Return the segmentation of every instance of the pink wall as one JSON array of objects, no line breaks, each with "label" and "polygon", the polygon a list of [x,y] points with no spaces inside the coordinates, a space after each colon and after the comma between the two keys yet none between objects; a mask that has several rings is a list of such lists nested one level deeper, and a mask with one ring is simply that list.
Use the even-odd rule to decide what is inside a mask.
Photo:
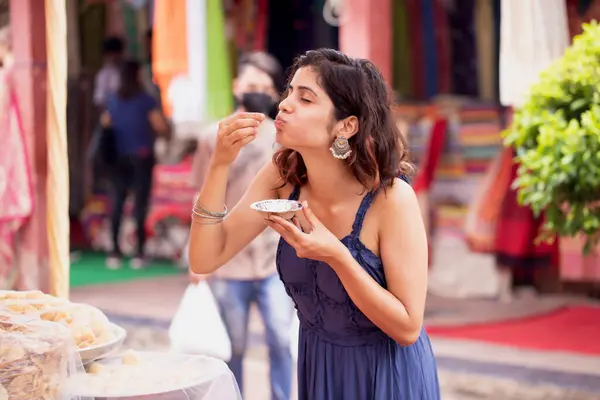
[{"label": "pink wall", "polygon": [[340,34],[340,49],[352,57],[366,58],[374,62],[381,71],[386,80],[391,83],[392,74],[391,43],[392,39],[391,30],[391,0],[343,0],[344,14],[341,19]]}]

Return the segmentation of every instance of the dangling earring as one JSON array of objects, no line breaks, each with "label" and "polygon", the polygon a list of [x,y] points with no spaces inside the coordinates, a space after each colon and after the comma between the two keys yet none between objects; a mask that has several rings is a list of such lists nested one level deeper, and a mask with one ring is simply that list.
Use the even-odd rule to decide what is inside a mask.
[{"label": "dangling earring", "polygon": [[351,155],[352,151],[350,147],[348,139],[343,136],[340,136],[335,139],[330,149],[333,156],[338,159],[346,159]]}]

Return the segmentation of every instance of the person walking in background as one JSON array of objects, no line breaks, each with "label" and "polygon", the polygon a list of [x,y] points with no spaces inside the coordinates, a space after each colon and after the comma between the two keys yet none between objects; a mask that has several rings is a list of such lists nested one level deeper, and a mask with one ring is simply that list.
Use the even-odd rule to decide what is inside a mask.
[{"label": "person walking in background", "polygon": [[[270,363],[270,385],[273,400],[285,400],[290,399],[292,371],[292,361],[290,347],[290,329],[293,317],[292,304],[276,272],[275,257],[278,235],[273,232],[266,232],[254,239],[221,269],[210,276],[210,285],[219,307],[232,344],[232,357],[228,364],[237,379],[239,387],[243,392],[243,377],[242,364],[246,349],[250,304],[255,303],[264,320]],[[280,66],[276,59],[266,53],[254,52],[242,56],[239,61],[237,76],[232,86],[237,105],[236,113],[246,111],[259,112],[274,116],[283,74]],[[259,139],[244,148],[237,159],[230,167],[228,176],[226,202],[232,208],[240,199],[262,167],[272,157],[275,132],[273,121],[269,120],[262,126]],[[201,135],[194,158],[194,184],[199,189],[203,187],[205,175],[210,168],[218,126],[210,128],[210,133]],[[202,278],[192,274],[194,281]]]},{"label": "person walking in background", "polygon": [[110,95],[114,94],[120,86],[120,65],[122,61],[125,49],[125,44],[122,38],[112,36],[105,39],[102,46],[103,58],[103,65],[97,74],[95,79],[93,99],[94,103],[99,110],[103,110]]},{"label": "person walking in background", "polygon": [[123,210],[128,192],[133,191],[135,199],[134,208],[134,216],[137,227],[137,251],[130,263],[132,268],[138,269],[144,266],[144,248],[146,239],[145,224],[151,195],[152,181],[152,174],[155,163],[154,147],[156,134],[169,135],[169,127],[157,101],[142,88],[140,62],[132,60],[122,63],[119,79],[119,86],[115,94],[108,96],[105,110],[101,116],[101,123],[103,127],[112,129],[118,158],[110,170],[110,179],[112,187],[112,213],[111,218],[112,250],[107,259],[107,267],[115,269],[120,267],[123,255],[119,245],[119,236]]}]

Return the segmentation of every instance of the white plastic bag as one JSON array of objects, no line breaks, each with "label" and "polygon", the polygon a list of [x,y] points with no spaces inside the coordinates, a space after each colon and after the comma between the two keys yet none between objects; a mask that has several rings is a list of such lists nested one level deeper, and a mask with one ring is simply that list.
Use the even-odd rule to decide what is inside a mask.
[{"label": "white plastic bag", "polygon": [[292,322],[290,330],[290,348],[293,360],[297,363],[298,357],[299,335],[300,324],[299,319],[295,310],[294,310]]},{"label": "white plastic bag", "polygon": [[217,304],[207,283],[203,281],[197,284],[190,284],[187,288],[169,329],[169,336],[171,344],[171,350],[178,353],[197,354],[209,356],[228,362],[231,357],[231,342],[218,310]]}]

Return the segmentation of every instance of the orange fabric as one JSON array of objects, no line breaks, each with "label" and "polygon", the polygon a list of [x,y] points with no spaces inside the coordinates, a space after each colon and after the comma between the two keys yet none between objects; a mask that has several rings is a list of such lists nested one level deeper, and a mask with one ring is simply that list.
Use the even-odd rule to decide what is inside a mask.
[{"label": "orange fabric", "polygon": [[164,111],[167,116],[171,116],[172,108],[167,93],[171,80],[175,77],[181,74],[186,74],[188,69],[187,40],[187,13],[186,0],[156,0],[154,14],[153,43],[152,64],[154,79],[160,90]]}]

